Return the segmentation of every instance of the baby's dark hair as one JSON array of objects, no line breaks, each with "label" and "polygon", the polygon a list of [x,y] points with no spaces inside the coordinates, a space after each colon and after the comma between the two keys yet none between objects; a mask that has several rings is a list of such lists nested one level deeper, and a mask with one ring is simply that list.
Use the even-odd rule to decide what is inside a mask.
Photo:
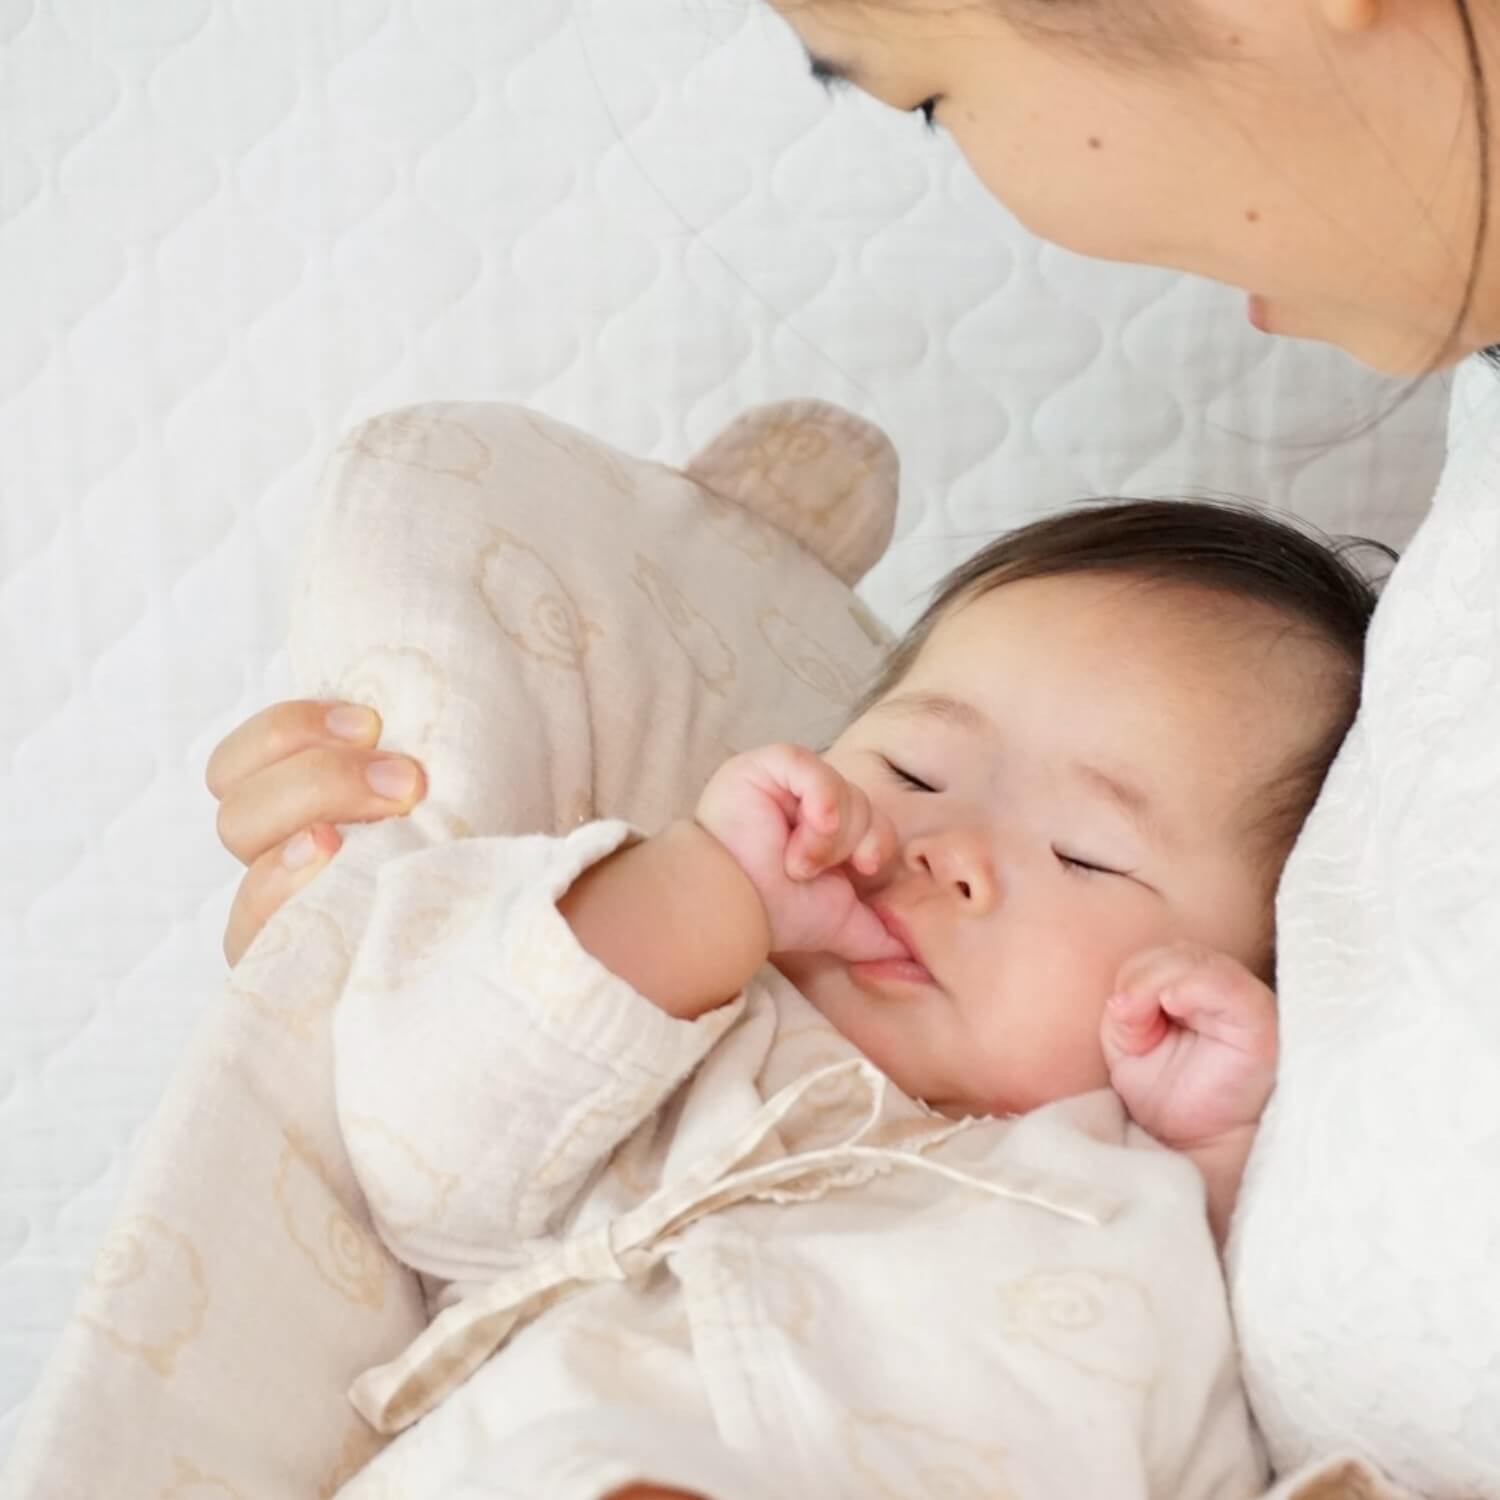
[{"label": "baby's dark hair", "polygon": [[1256,809],[1254,823],[1268,871],[1275,876],[1311,808],[1358,709],[1366,633],[1378,596],[1378,585],[1350,560],[1351,553],[1368,548],[1390,564],[1397,554],[1383,544],[1358,538],[1333,539],[1310,526],[1243,502],[1191,500],[1095,500],[1000,536],[945,576],[922,615],[890,652],[878,677],[856,707],[855,716],[865,712],[902,682],[935,628],[950,612],[1004,585],[1025,580],[1093,572],[1113,574],[1155,585],[1180,585],[1269,607],[1329,649],[1342,669],[1332,675],[1333,690],[1341,696],[1325,734],[1276,780]]}]

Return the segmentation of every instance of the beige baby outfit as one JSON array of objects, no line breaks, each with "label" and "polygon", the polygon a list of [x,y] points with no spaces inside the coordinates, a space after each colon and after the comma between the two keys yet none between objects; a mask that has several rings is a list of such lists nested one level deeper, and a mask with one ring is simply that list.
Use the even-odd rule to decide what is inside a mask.
[{"label": "beige baby outfit", "polygon": [[567,838],[478,838],[397,857],[379,870],[371,919],[335,1022],[336,1091],[352,1159],[386,1243],[429,1281],[436,1319],[397,1360],[364,1374],[351,1394],[359,1411],[381,1431],[407,1430],[339,1493],[346,1500],[378,1496],[593,1498],[639,1476],[732,1500],[784,1497],[1098,1497],[1224,1500],[1261,1493],[1266,1475],[1238,1384],[1229,1317],[1196,1169],[1137,1130],[1109,1092],[1064,1101],[1019,1119],[949,1122],[903,1095],[767,966],[736,1000],[691,1023],[671,1019],[584,952],[554,905],[579,874],[631,836],[623,823],[591,823]]}]

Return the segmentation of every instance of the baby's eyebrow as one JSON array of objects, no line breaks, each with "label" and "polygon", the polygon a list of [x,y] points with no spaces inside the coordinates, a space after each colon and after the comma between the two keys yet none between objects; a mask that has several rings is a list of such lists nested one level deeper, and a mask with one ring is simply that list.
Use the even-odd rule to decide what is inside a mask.
[{"label": "baby's eyebrow", "polygon": [[1084,762],[1073,762],[1070,768],[1075,776],[1102,794],[1132,822],[1143,837],[1154,843],[1168,842],[1168,838],[1157,808],[1147,793],[1138,785],[1099,766]]},{"label": "baby's eyebrow", "polygon": [[937,718],[945,722],[974,733],[994,735],[994,724],[976,705],[950,695],[912,690],[886,699],[878,706],[908,716],[924,716]]}]

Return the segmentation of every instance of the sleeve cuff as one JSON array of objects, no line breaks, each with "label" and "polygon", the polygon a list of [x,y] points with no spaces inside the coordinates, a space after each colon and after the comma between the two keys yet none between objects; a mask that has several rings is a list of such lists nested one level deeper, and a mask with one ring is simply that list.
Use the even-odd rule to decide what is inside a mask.
[{"label": "sleeve cuff", "polygon": [[501,945],[508,987],[523,1000],[537,1029],[593,1061],[606,1064],[624,1076],[674,1081],[684,1076],[735,1023],[746,1005],[743,994],[691,1021],[672,1017],[600,962],[580,944],[556,903],[586,870],[642,837],[624,822],[611,820],[588,824],[562,839],[549,839],[550,855],[528,893],[513,907]]}]

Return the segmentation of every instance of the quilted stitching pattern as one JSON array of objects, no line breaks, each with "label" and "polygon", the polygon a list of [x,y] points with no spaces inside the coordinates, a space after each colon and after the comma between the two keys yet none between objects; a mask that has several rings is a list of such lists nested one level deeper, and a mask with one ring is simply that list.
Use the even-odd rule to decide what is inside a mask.
[{"label": "quilted stitching pattern", "polygon": [[907,484],[898,543],[865,588],[877,609],[899,625],[935,574],[995,527],[1086,492],[1215,487],[1284,502],[1330,523],[1403,539],[1426,502],[1437,460],[1439,389],[1421,392],[1380,428],[1334,444],[1393,394],[1328,351],[1264,341],[1245,328],[1233,294],[1159,273],[1090,265],[1033,243],[981,194],[946,143],[856,98],[830,106],[804,78],[792,39],[750,0],[709,8],[673,0],[343,0],[336,6],[220,0],[0,0],[0,1010],[0,1452],[105,1226],[132,1145],[221,970],[217,947],[236,873],[215,843],[201,769],[216,738],[289,684],[282,647],[291,553],[323,455],[360,416],[422,398],[522,400],[641,454],[679,458],[754,401],[798,393],[842,402],[884,425],[901,451]]}]

